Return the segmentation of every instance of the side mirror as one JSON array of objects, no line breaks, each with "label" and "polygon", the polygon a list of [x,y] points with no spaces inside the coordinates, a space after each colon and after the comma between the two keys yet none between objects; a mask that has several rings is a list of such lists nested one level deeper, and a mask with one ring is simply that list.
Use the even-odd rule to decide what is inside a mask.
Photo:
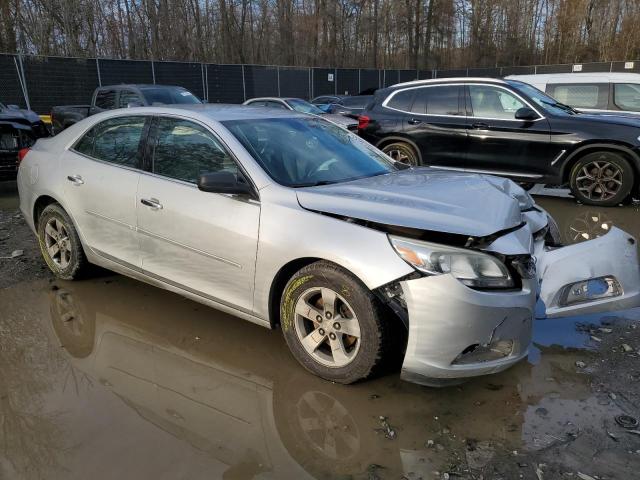
[{"label": "side mirror", "polygon": [[127,108],[133,108],[142,107],[143,105],[142,103],[137,101],[135,101],[127,103]]},{"label": "side mirror", "polygon": [[201,191],[224,194],[249,195],[253,193],[251,187],[244,178],[227,171],[216,172],[206,173],[199,176],[197,184],[198,187]]},{"label": "side mirror", "polygon": [[529,120],[527,121],[535,120],[539,118],[539,115],[532,109],[528,107],[522,107],[515,112],[515,119],[520,120]]}]

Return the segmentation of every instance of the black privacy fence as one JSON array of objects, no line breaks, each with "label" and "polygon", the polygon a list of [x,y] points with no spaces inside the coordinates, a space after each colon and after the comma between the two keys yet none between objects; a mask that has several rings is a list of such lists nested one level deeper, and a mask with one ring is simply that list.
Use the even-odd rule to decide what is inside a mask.
[{"label": "black privacy fence", "polygon": [[518,74],[562,73],[579,72],[640,72],[640,62],[598,62],[594,63],[438,70],[355,69],[227,64],[209,64],[190,62],[124,60],[0,54],[0,102],[29,108],[40,114],[47,114],[54,105],[88,104],[95,88],[99,86],[127,83],[165,84],[182,86],[209,103],[240,103],[250,98],[261,96],[283,96],[310,99],[319,95],[338,94],[352,95],[412,80],[465,76],[482,77],[499,77]]}]

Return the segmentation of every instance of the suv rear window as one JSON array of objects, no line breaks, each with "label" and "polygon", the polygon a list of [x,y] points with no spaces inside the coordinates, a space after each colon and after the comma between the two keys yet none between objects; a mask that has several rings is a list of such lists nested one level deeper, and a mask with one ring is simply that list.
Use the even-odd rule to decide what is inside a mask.
[{"label": "suv rear window", "polygon": [[412,106],[415,93],[415,89],[406,90],[397,92],[392,97],[387,103],[388,107],[402,111],[409,112],[411,111],[411,106]]},{"label": "suv rear window", "polygon": [[606,109],[609,85],[607,84],[549,84],[546,89],[549,94],[560,102],[578,108],[595,108]]}]

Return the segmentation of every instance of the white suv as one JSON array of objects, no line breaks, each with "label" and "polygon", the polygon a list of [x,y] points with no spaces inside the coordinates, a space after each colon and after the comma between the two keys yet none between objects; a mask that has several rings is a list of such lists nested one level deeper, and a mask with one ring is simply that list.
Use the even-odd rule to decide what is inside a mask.
[{"label": "white suv", "polygon": [[617,113],[623,112],[640,115],[640,74],[630,73],[600,72],[592,73],[572,73],[525,75],[513,75],[506,78],[522,81],[529,84],[545,92],[559,101],[582,111],[610,113]]}]

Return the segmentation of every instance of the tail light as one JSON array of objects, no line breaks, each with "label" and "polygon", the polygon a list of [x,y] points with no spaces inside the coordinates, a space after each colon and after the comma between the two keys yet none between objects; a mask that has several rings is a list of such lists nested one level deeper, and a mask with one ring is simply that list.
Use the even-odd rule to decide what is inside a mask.
[{"label": "tail light", "polygon": [[29,151],[31,149],[27,148],[23,148],[18,151],[18,165],[20,164]]},{"label": "tail light", "polygon": [[368,127],[370,123],[370,119],[368,116],[364,115],[360,115],[358,118],[358,130],[362,130]]}]

